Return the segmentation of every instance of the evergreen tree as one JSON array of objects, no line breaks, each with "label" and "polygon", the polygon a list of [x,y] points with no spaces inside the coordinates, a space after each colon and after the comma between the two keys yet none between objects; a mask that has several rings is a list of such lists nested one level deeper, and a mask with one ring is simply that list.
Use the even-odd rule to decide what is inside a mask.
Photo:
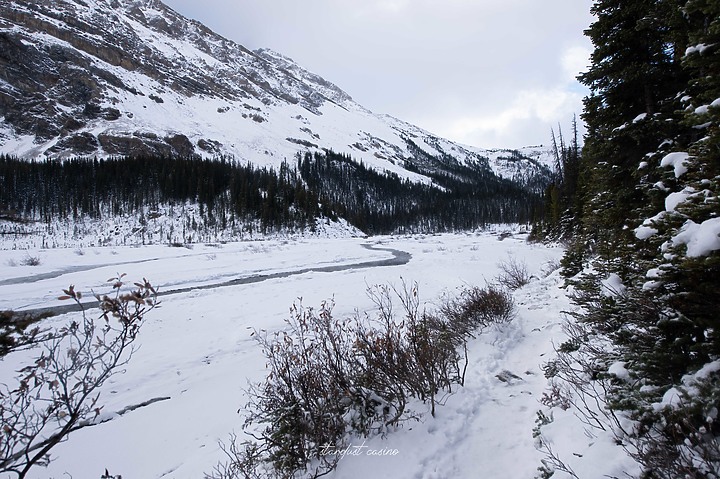
[{"label": "evergreen tree", "polygon": [[536,239],[566,240],[570,239],[576,235],[581,208],[578,191],[580,152],[576,119],[573,117],[572,128],[572,138],[570,144],[566,144],[560,127],[557,135],[551,130],[554,159],[555,160],[553,180],[546,188],[544,192],[544,201],[542,211],[537,213],[532,235]]},{"label": "evergreen tree", "polygon": [[[615,422],[614,427],[626,448],[645,469],[645,478],[717,478],[720,474],[719,429],[714,424],[720,392],[720,317],[720,128],[720,2],[707,0],[674,1],[667,0],[628,2],[600,0],[592,8],[598,19],[587,32],[596,46],[591,69],[581,78],[593,91],[586,100],[583,117],[589,126],[581,163],[580,190],[585,194],[582,221],[584,235],[567,253],[565,260],[569,274],[575,272],[589,244],[596,255],[593,272],[580,281],[578,303],[584,308],[578,317],[587,333],[597,345],[585,348],[593,358],[593,381],[603,381],[610,418],[625,414],[635,423],[630,430]],[[614,362],[621,362],[629,375],[615,378],[606,369]],[[624,283],[620,290],[607,291],[608,280],[613,274]],[[667,394],[680,394],[679,401],[666,401]]]},{"label": "evergreen tree", "polygon": [[[237,164],[225,159],[210,160],[197,157],[134,157],[93,160],[78,158],[56,161],[25,161],[0,155],[0,210],[15,210],[34,220],[42,220],[48,225],[69,215],[76,220],[84,216],[99,218],[122,214],[143,216],[149,206],[198,204],[199,218],[185,218],[182,240],[192,237],[198,239],[216,236],[218,229],[237,222],[265,233],[294,230],[314,225],[317,219],[342,217],[369,234],[404,232],[431,232],[473,229],[489,223],[527,223],[539,199],[538,188],[519,184],[496,176],[484,162],[461,164],[448,158],[437,158],[424,154],[431,165],[415,168],[434,180],[432,185],[415,183],[391,173],[374,170],[348,156],[329,151],[299,158],[297,166],[282,162],[278,170]],[[449,171],[442,170],[447,163]]]},{"label": "evergreen tree", "polygon": [[643,197],[636,187],[638,166],[647,154],[653,152],[667,137],[668,120],[676,119],[672,102],[675,95],[686,82],[686,73],[682,70],[677,51],[681,47],[673,44],[675,29],[668,22],[675,19],[681,0],[639,0],[631,2],[620,0],[598,0],[591,10],[598,18],[586,32],[595,46],[590,69],[578,78],[592,91],[585,101],[583,117],[588,131],[583,150],[581,171],[584,200],[583,224],[585,239],[590,247],[601,255],[612,256],[627,238],[626,234],[635,209],[642,205]]}]

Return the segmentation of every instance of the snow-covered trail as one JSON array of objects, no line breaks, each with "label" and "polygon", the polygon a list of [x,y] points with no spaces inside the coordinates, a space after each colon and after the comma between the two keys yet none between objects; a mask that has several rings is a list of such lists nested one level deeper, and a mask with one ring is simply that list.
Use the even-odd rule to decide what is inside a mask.
[{"label": "snow-covered trail", "polygon": [[[511,256],[526,263],[535,275],[562,255],[562,249],[526,243],[522,237],[501,240],[490,234],[445,235],[371,238],[374,247],[401,250],[411,255],[406,264],[338,271],[311,271],[256,283],[217,287],[167,296],[159,309],[151,311],[138,339],[139,347],[123,374],[116,375],[103,388],[101,402],[112,421],[77,431],[53,452],[55,459],[48,469],[37,469],[31,477],[98,477],[106,469],[124,477],[197,479],[224,457],[217,443],[241,431],[247,383],[260,381],[265,375],[265,359],[251,335],[252,329],[282,329],[290,306],[301,298],[304,305],[318,307],[323,300],[333,299],[335,317],[347,316],[373,307],[364,290],[370,285],[417,282],[421,299],[430,307],[444,293],[452,294],[466,285],[481,285],[498,275],[498,262]],[[545,381],[540,368],[544,354],[553,349],[550,342],[559,333],[560,311],[565,305],[557,276],[536,280],[516,294],[519,310],[516,322],[486,332],[470,343],[470,362],[465,387],[455,391],[432,419],[424,404],[414,405],[421,421],[410,421],[389,435],[368,440],[368,447],[398,449],[395,456],[347,457],[340,462],[335,478],[385,477],[404,478],[533,477],[541,456],[533,446],[532,429]],[[89,251],[84,255],[53,251],[30,252],[41,257],[45,269],[63,268],[77,261],[103,262],[115,256],[131,282],[146,276],[155,284],[166,282],[208,284],[241,266],[246,272],[289,271],[310,267],[358,263],[391,259],[391,253],[367,250],[363,239],[274,241],[207,246],[197,245],[192,252],[166,246]],[[91,270],[28,284],[0,287],[0,309],[50,301],[70,279],[78,289],[95,288],[117,271]],[[8,379],[17,366],[10,357],[0,362],[0,382]],[[29,275],[28,268],[19,266],[0,273],[1,279]],[[168,398],[116,417],[112,413],[157,398]],[[47,324],[68,322],[72,314],[49,319]],[[19,252],[0,252],[0,262],[6,262]],[[141,260],[160,256],[166,259],[150,263]]]}]

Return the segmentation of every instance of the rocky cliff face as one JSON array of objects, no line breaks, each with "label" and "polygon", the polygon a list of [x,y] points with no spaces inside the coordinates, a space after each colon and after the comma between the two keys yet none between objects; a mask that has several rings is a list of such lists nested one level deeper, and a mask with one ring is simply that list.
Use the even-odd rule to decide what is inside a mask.
[{"label": "rocky cliff face", "polygon": [[[64,157],[74,155],[123,155],[136,153],[226,155],[258,164],[278,165],[283,159],[292,159],[298,151],[328,148],[347,153],[373,167],[423,181],[422,176],[404,169],[410,159],[416,164],[419,150],[434,158],[451,157],[458,161],[482,162],[503,176],[542,174],[542,167],[531,159],[504,161],[508,154],[460,146],[389,116],[374,114],[356,103],[341,89],[277,53],[267,50],[251,51],[210,31],[200,23],[185,18],[157,0],[6,0],[0,4],[0,151],[24,157]],[[534,149],[527,156],[540,154]]]}]

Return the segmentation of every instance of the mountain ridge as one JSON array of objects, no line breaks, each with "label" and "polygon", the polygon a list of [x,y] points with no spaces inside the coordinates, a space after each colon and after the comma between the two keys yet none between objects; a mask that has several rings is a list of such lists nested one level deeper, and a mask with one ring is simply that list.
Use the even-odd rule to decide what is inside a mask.
[{"label": "mountain ridge", "polygon": [[75,155],[106,156],[144,153],[157,154],[228,156],[262,166],[275,167],[305,151],[331,150],[345,153],[379,171],[387,171],[415,181],[428,182],[428,178],[404,167],[414,160],[412,151],[415,146],[433,157],[453,157],[458,161],[485,164],[501,177],[512,178],[547,174],[550,154],[544,147],[524,150],[511,161],[504,160],[512,150],[488,150],[457,144],[396,118],[368,111],[338,86],[309,71],[282,54],[266,49],[250,50],[215,33],[195,20],[187,19],[158,0],[35,0],[28,2],[12,0],[0,6],[0,138],[0,152],[26,158],[62,158]]}]

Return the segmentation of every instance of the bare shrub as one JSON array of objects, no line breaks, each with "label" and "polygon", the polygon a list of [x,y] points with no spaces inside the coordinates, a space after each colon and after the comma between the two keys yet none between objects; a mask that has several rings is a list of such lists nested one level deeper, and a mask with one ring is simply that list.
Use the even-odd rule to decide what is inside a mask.
[{"label": "bare shrub", "polygon": [[[609,346],[608,339],[596,334],[587,323],[566,321],[564,330],[569,339],[556,348],[557,357],[543,366],[546,376],[550,381],[550,388],[543,396],[541,403],[549,407],[572,408],[577,418],[582,421],[589,431],[601,431],[613,437],[618,445],[646,471],[651,471],[651,477],[662,479],[687,478],[720,478],[720,432],[717,426],[717,405],[720,398],[720,374],[711,367],[708,374],[693,374],[683,377],[681,386],[676,387],[679,398],[660,408],[663,394],[671,385],[649,391],[645,397],[641,395],[630,396],[629,392],[643,381],[632,374],[619,376],[609,372],[609,367],[622,359]],[[543,464],[552,464],[555,469],[562,470],[559,454],[552,450],[547,442],[541,441],[540,445],[546,456]]]},{"label": "bare shrub", "polygon": [[[23,479],[34,466],[48,464],[50,451],[77,429],[92,424],[100,414],[99,387],[129,361],[133,346],[146,312],[155,307],[156,290],[146,281],[136,284],[136,289],[126,293],[122,292],[122,277],[113,279],[113,295],[96,295],[101,313],[99,320],[94,320],[83,311],[82,320],[76,321],[48,334],[40,346],[40,354],[30,364],[18,371],[15,384],[0,384],[0,416],[3,426],[0,436],[0,473],[9,473]],[[79,306],[82,295],[71,285],[60,299],[73,299]]]},{"label": "bare shrub", "polygon": [[[648,471],[652,471],[654,477],[661,479],[687,478],[702,478],[715,479],[720,477],[720,430],[717,425],[718,403],[720,396],[720,374],[716,371],[685,376],[682,381],[682,386],[675,389],[677,395],[675,399],[661,408],[647,409],[640,414],[636,412],[632,415],[637,421],[629,434],[624,435],[626,452]],[[619,428],[616,424],[612,432],[616,433]]]},{"label": "bare shrub", "polygon": [[[369,288],[368,293],[377,307],[376,319],[358,323],[357,334],[358,351],[367,367],[369,375],[378,370],[385,385],[390,386],[396,396],[404,400],[405,396],[417,397],[423,401],[430,401],[431,415],[435,415],[438,394],[442,392],[452,393],[452,383],[461,383],[464,369],[461,365],[462,359],[457,350],[465,340],[456,336],[443,317],[420,310],[419,296],[416,283],[409,287],[405,283],[400,290],[386,285]],[[398,320],[393,311],[393,298],[400,301],[404,317]]]},{"label": "bare shrub", "polygon": [[466,339],[479,327],[511,319],[514,310],[510,294],[493,287],[466,290],[457,301],[446,301],[446,308],[434,313],[421,310],[417,285],[404,284],[400,289],[385,285],[369,287],[367,292],[375,306],[374,310],[346,319],[337,319],[332,315],[333,302],[323,302],[318,310],[294,304],[285,330],[272,333],[257,331],[253,333],[265,353],[269,372],[264,382],[251,386],[244,428],[255,440],[240,443],[235,435],[231,436],[229,445],[221,445],[228,459],[205,477],[214,479],[276,477],[319,477],[334,469],[340,457],[332,452],[344,450],[352,438],[386,433],[395,426],[414,417],[407,409],[409,398],[416,398],[429,403],[433,417],[436,409],[452,391],[453,384],[463,384],[467,361]]},{"label": "bare shrub", "polygon": [[204,474],[204,479],[236,479],[240,478],[251,479],[270,479],[274,476],[265,456],[260,451],[260,443],[247,441],[241,442],[238,440],[237,435],[233,433],[230,436],[229,444],[220,443],[220,447],[226,458],[226,460],[217,464],[214,468],[212,472]]},{"label": "bare shrub", "polygon": [[487,285],[483,288],[475,287],[463,289],[458,297],[445,298],[440,307],[440,311],[449,321],[453,330],[463,335],[470,335],[475,331],[484,329],[493,324],[500,324],[509,322],[515,317],[516,311],[514,301],[511,294],[507,291],[492,285]]},{"label": "bare shrub", "polygon": [[543,393],[540,403],[550,408],[558,407],[563,410],[569,410],[572,406],[572,399],[571,392],[560,382],[551,380],[549,383],[548,390]]},{"label": "bare shrub", "polygon": [[262,433],[269,458],[275,470],[287,476],[306,469],[308,464],[315,459],[320,462],[311,476],[332,468],[337,458],[319,455],[324,445],[341,446],[346,431],[345,414],[358,406],[355,426],[360,430],[367,429],[372,419],[363,417],[362,404],[365,398],[362,390],[354,388],[354,372],[350,367],[354,361],[349,355],[352,349],[348,322],[335,320],[332,315],[332,303],[323,303],[318,312],[295,305],[291,310],[291,317],[287,322],[290,330],[270,336],[261,333],[258,339],[269,362],[270,374],[265,382],[251,390],[251,405],[254,412],[247,418],[247,424],[257,423],[268,424]]},{"label": "bare shrub", "polygon": [[39,266],[41,263],[41,259],[37,256],[32,256],[28,254],[26,256],[21,259],[20,264],[24,266]]},{"label": "bare shrub", "polygon": [[506,259],[498,263],[501,273],[498,275],[497,280],[500,285],[510,290],[516,290],[526,285],[530,282],[530,275],[526,263],[518,260],[514,256],[510,256]]},{"label": "bare shrub", "polygon": [[547,277],[557,270],[561,269],[561,265],[560,260],[548,260],[543,266],[541,272],[543,277]]},{"label": "bare shrub", "polygon": [[[263,383],[252,386],[248,392],[250,399],[245,427],[261,426],[261,431],[253,434],[260,440],[239,445],[231,443],[224,451],[233,459],[215,471],[217,477],[227,477],[221,471],[240,471],[247,477],[262,477],[274,473],[288,478],[298,473],[315,478],[334,468],[340,457],[333,454],[323,454],[324,450],[340,451],[352,436],[366,436],[383,432],[403,419],[407,395],[404,377],[410,370],[408,363],[410,354],[402,343],[403,336],[391,313],[380,320],[386,327],[383,331],[372,328],[360,317],[338,320],[332,315],[333,302],[323,302],[318,310],[297,304],[293,305],[286,330],[272,334],[262,331],[254,333],[267,359],[269,374]],[[392,360],[394,368],[386,367]]]}]

